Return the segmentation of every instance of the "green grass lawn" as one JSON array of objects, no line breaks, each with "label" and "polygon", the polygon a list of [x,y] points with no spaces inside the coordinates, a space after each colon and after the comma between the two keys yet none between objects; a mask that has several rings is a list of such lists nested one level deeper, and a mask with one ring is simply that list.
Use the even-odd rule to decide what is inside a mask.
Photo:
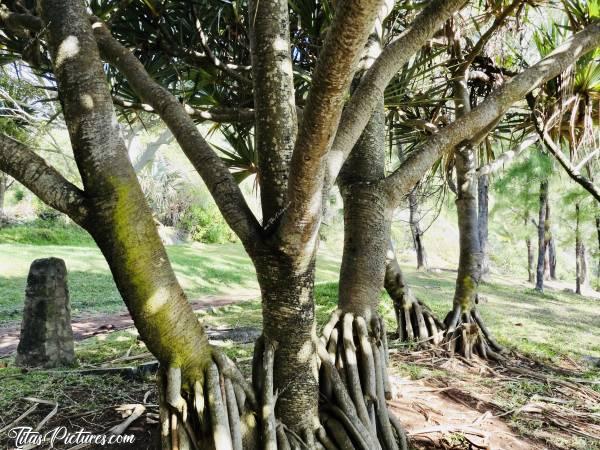
[{"label": "green grass lawn", "polygon": [[[493,277],[491,281],[481,285],[481,313],[498,339],[503,344],[538,357],[552,358],[566,354],[570,356],[598,355],[600,351],[599,301],[560,291],[547,289],[545,294],[536,293],[529,285],[502,277]],[[73,312],[108,313],[123,310],[124,306],[102,255],[93,243],[78,246],[38,245],[3,243],[0,247],[0,323],[21,320],[25,285],[30,262],[37,258],[53,256],[65,259],[69,272],[69,285]],[[253,267],[240,244],[197,244],[170,246],[167,250],[178,278],[190,299],[205,295],[258,288]],[[455,276],[453,271],[421,272],[405,267],[407,277],[417,296],[423,299],[441,319],[447,312],[453,295]],[[317,318],[321,323],[335,307],[337,296],[337,277],[339,269],[340,255],[327,249],[320,252],[317,267]],[[218,318],[222,323],[248,325],[260,323],[260,303],[256,301],[229,307]],[[389,326],[395,327],[391,303],[383,293],[381,310],[385,313]]]},{"label": "green grass lawn", "polygon": [[[27,275],[31,262],[35,259],[53,256],[64,259],[67,265],[72,309],[74,315],[84,312],[99,313],[109,313],[123,310],[124,306],[102,254],[93,242],[89,241],[86,245],[35,245],[16,243],[0,243],[0,324],[21,319]],[[200,296],[249,289],[258,290],[254,268],[240,244],[203,244],[196,243],[188,245],[167,246],[167,251],[178,279],[191,300]],[[325,252],[318,260],[317,278],[321,282],[336,280],[339,269],[339,257]]]}]

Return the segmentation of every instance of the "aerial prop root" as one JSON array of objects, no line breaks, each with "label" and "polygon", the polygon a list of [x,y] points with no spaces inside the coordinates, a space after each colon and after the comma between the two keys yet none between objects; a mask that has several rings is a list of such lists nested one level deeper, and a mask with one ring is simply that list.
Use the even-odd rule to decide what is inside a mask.
[{"label": "aerial prop root", "polygon": [[399,423],[388,410],[386,399],[392,399],[391,387],[387,371],[388,357],[387,335],[383,319],[375,313],[368,323],[364,317],[337,310],[333,312],[317,343],[320,364],[319,379],[321,397],[320,412],[320,420],[323,427],[316,434],[318,442],[326,449],[335,448],[398,450],[407,448],[406,435]]},{"label": "aerial prop root", "polygon": [[256,438],[255,412],[258,406],[256,397],[253,389],[233,362],[222,351],[212,348],[210,361],[195,379],[184,381],[181,368],[177,367],[160,368],[158,375],[162,449],[172,450],[202,450],[207,449],[240,450],[254,447],[253,443]]},{"label": "aerial prop root", "polygon": [[408,293],[394,302],[394,307],[396,314],[398,337],[401,342],[407,342],[416,341],[419,345],[428,346],[432,345],[437,346],[443,341],[445,326],[422,301],[418,299],[408,289]]},{"label": "aerial prop root", "polygon": [[452,355],[457,353],[468,359],[476,355],[484,359],[490,359],[498,361],[504,359],[502,355],[504,350],[494,339],[475,306],[469,311],[463,311],[460,306],[456,306],[447,315],[445,321],[447,329],[444,341],[445,349]]}]

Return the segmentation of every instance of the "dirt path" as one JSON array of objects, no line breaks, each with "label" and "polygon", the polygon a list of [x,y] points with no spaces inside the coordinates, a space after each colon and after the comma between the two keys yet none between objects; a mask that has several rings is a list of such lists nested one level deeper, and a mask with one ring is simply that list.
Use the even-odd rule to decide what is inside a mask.
[{"label": "dirt path", "polygon": [[[83,314],[73,317],[72,322],[72,327],[75,341],[80,341],[94,336],[108,333],[128,328],[133,326],[133,322],[128,312],[112,314]],[[222,295],[214,295],[201,297],[191,301],[192,306],[195,311],[206,310],[212,307],[219,307],[244,301],[254,299],[260,296],[259,291],[244,291],[244,292]],[[19,339],[20,331],[20,324],[17,323],[0,327],[0,357],[5,357],[16,351]]]},{"label": "dirt path", "polygon": [[438,448],[453,448],[453,443],[459,448],[467,448],[460,445],[459,439],[464,439],[475,448],[483,448],[491,450],[540,450],[544,448],[520,437],[499,418],[494,416],[491,412],[482,413],[463,404],[457,402],[444,395],[442,389],[429,386],[423,381],[397,377],[393,376],[391,381],[396,390],[394,398],[387,402],[391,409],[397,416],[405,427],[413,443],[421,449]]}]

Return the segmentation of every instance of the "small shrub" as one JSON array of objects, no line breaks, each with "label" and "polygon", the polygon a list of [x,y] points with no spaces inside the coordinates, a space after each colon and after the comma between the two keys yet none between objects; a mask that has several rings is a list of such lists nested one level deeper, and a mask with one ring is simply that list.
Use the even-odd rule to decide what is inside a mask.
[{"label": "small shrub", "polygon": [[23,189],[17,188],[16,187],[14,194],[14,199],[15,203],[17,203],[23,200],[25,196]]},{"label": "small shrub", "polygon": [[223,218],[216,206],[212,205],[207,207],[193,206],[187,209],[180,222],[180,227],[190,233],[191,238],[195,241],[205,243],[217,243],[221,244],[236,241],[236,237]]}]

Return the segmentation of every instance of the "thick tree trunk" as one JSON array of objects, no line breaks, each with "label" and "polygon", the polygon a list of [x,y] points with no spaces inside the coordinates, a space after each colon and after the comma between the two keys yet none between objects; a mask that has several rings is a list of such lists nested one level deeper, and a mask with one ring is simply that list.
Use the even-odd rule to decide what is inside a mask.
[{"label": "thick tree trunk", "polygon": [[416,253],[417,261],[417,269],[428,270],[427,256],[423,240],[423,233],[420,224],[421,218],[419,208],[418,197],[417,199],[418,183],[411,191],[408,196],[409,204],[409,223],[413,240],[413,245]]},{"label": "thick tree trunk", "polygon": [[[381,289],[384,282],[386,263],[386,251],[390,233],[391,215],[387,208],[387,200],[380,182],[384,176],[384,126],[383,101],[373,114],[356,147],[346,163],[339,177],[340,189],[344,203],[344,244],[339,287],[339,306],[323,330],[320,342],[321,363],[320,386],[324,402],[321,409],[321,418],[329,432],[335,422],[330,421],[331,406],[335,405],[346,413],[350,412],[352,427],[359,430],[355,437],[347,427],[341,429],[354,444],[344,443],[341,436],[336,440],[339,448],[360,448],[397,450],[406,448],[405,434],[388,411],[386,400],[391,394],[387,369],[387,337],[384,321],[377,312]],[[349,395],[345,401],[336,394],[336,377],[347,386]],[[357,440],[365,441],[361,445]]]},{"label": "thick tree trunk", "polygon": [[536,285],[535,289],[538,291],[543,292],[544,278],[544,263],[546,251],[545,226],[546,210],[548,202],[548,182],[543,180],[540,184],[539,203],[539,213],[537,226],[538,230],[538,257],[536,273]]},{"label": "thick tree trunk", "polygon": [[489,263],[488,229],[489,203],[489,176],[484,174],[478,177],[478,225],[481,256],[481,277],[484,278],[489,274],[490,270]]},{"label": "thick tree trunk", "polygon": [[[318,409],[318,382],[316,352],[314,344],[316,337],[314,325],[314,253],[308,268],[302,272],[298,271],[294,260],[283,254],[278,254],[276,250],[271,250],[254,258],[259,283],[261,288],[263,307],[263,342],[255,347],[255,361],[259,362],[264,359],[268,345],[274,346],[273,367],[273,392],[279,392],[276,404],[276,414],[288,428],[304,438],[310,438],[317,427]],[[254,364],[253,373],[254,387],[262,398],[264,390],[264,371],[261,364]]]},{"label": "thick tree trunk", "polygon": [[396,317],[398,338],[402,341],[415,341],[420,344],[430,344],[437,345],[442,341],[445,327],[424,303],[417,299],[408,285],[396,258],[394,249],[390,241],[387,252],[387,260],[384,286],[390,297],[392,298]]}]

